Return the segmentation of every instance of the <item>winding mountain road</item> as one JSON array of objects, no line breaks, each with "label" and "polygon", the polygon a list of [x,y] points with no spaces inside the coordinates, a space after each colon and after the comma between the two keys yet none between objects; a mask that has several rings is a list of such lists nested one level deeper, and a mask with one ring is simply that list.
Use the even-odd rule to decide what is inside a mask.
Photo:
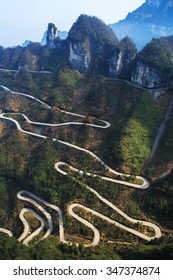
[{"label": "winding mountain road", "polygon": [[[57,142],[75,149],[81,151],[82,151],[88,154],[93,158],[98,161],[101,165],[103,165],[106,170],[116,175],[122,176],[124,178],[128,178],[131,176],[128,174],[124,174],[116,171],[111,168],[106,164],[96,155],[92,152],[84,148],[82,148],[76,145],[54,138],[53,137],[53,141],[57,141]],[[136,176],[136,179],[142,180],[143,184],[137,184],[129,182],[118,180],[117,180],[107,177],[102,176],[103,179],[109,181],[115,182],[123,185],[141,189],[145,189],[149,187],[149,182],[144,178],[140,176]],[[18,121],[8,117],[7,118],[3,112],[1,115],[0,113],[0,119],[5,121],[5,120],[15,124],[18,130],[22,132],[23,133],[37,137],[44,139],[45,139],[48,137],[43,135],[27,131],[21,128],[21,127]],[[59,170],[59,165],[67,165],[66,163],[58,162],[56,163],[55,164],[55,168],[58,172]],[[71,169],[74,169],[74,171],[80,171],[77,169],[76,169],[69,165]],[[88,173],[88,175],[93,176],[97,176],[92,173]],[[84,172],[80,170],[81,173]],[[38,124],[41,125],[41,124],[42,123]]]},{"label": "winding mountain road", "polygon": [[[27,70],[27,72],[35,74],[51,74],[54,72],[48,71],[37,71]],[[0,72],[10,72],[17,73],[20,71],[18,70],[13,70],[2,68],[0,68]]]},{"label": "winding mountain road", "polygon": [[[51,215],[34,199],[32,198],[36,198],[38,200],[37,196],[29,192],[25,191],[21,191],[17,194],[17,198],[21,200],[26,201],[30,203],[43,214],[48,222],[48,229],[44,235],[41,239],[42,240],[48,237],[51,233],[53,229],[53,224]],[[26,223],[24,218],[23,215],[21,217],[24,224]],[[28,194],[31,197],[27,197]],[[40,221],[44,223],[43,221],[39,219]],[[34,211],[33,214],[35,215]],[[38,219],[38,216],[37,217]]]},{"label": "winding mountain road", "polygon": [[1,232],[8,235],[10,237],[14,236],[13,235],[12,231],[8,230],[9,229],[0,228],[0,232]]},{"label": "winding mountain road", "polygon": [[[43,206],[48,207],[57,212],[59,223],[59,237],[61,242],[66,243],[64,232],[63,217],[61,209],[30,192],[24,190],[17,193],[17,198],[30,204],[44,216],[44,220],[37,212],[29,208],[23,208],[21,211],[19,216],[23,224],[24,228],[22,233],[18,239],[20,241],[27,245],[30,242],[44,230],[46,224],[48,224],[48,228],[46,232],[40,240],[47,238],[53,232],[53,221],[51,216]],[[93,231],[93,241],[89,244],[83,244],[86,246],[95,246],[99,243],[100,235],[96,227],[84,219],[74,212],[74,208],[80,208],[87,212],[89,212],[98,217],[116,226],[145,240],[149,241],[155,238],[161,238],[161,232],[158,226],[152,223],[135,219],[129,216],[124,212],[102,196],[89,186],[85,187],[101,201],[128,221],[133,224],[137,224],[139,223],[146,227],[152,228],[154,232],[152,237],[124,225],[90,208],[78,203],[72,203],[68,208],[69,215],[70,215],[81,223],[82,223]],[[144,178],[140,176],[136,176],[136,179],[140,180],[142,184],[125,181],[124,180],[130,178],[130,175],[120,173],[111,168],[106,164],[99,157],[89,150],[85,149],[73,144],[54,138],[52,140],[64,145],[83,152],[90,155],[93,159],[97,161],[108,171],[117,176],[118,175],[125,179],[123,180],[119,180],[104,176],[100,176],[89,172],[84,173],[88,176],[99,177],[104,180],[139,189],[145,189],[149,187],[149,182]],[[9,122],[15,124],[18,130],[26,134],[44,139],[48,137],[44,135],[35,133],[22,129],[18,121],[10,117],[6,117],[4,113],[0,113],[0,119],[5,122]],[[24,216],[26,212],[32,213],[40,222],[40,227],[30,234],[30,228],[28,223]],[[53,127],[67,125],[84,125],[84,123],[77,122],[73,122],[58,124],[41,123],[32,121],[24,114],[18,113],[29,123],[36,125]],[[65,177],[68,173],[62,170],[62,167],[68,167],[73,172],[77,172],[83,175],[84,171],[76,168],[64,162],[56,162],[54,168]],[[45,105],[48,109],[52,108],[48,104],[30,95],[27,95],[23,93],[13,92],[6,87],[1,85],[2,88],[7,92],[20,95],[31,99]],[[103,125],[85,124],[86,125],[98,128],[106,128],[110,127],[110,123],[102,120]],[[86,118],[86,116],[61,110],[62,112],[79,117]],[[12,236],[12,232],[6,229],[0,228],[0,232],[2,232]]]},{"label": "winding mountain road", "polygon": [[[114,210],[122,213],[120,214],[130,222],[134,224],[140,224],[143,226],[149,227],[153,229],[155,233],[152,237],[150,237],[136,230],[130,228],[114,220],[113,220],[106,216],[100,213],[82,205],[78,203],[76,203],[72,204],[69,208],[69,212],[71,216],[72,216],[80,222],[89,227],[91,227],[86,224],[86,220],[83,219],[78,215],[73,212],[73,209],[77,207],[82,209],[90,213],[91,213],[97,217],[110,223],[130,233],[147,241],[150,241],[156,238],[160,238],[161,236],[161,232],[159,228],[155,225],[152,223],[134,219],[130,217],[122,211],[107,200],[103,198],[101,200],[103,201]],[[93,242],[90,246],[94,246],[98,245],[99,241],[99,236],[96,232],[95,234],[95,238]],[[101,197],[98,193],[97,197],[99,198]]]},{"label": "winding mountain road", "polygon": [[50,106],[44,102],[37,98],[31,95],[26,94],[18,92],[15,92],[6,87],[2,85],[0,85],[0,87],[4,89],[4,91],[5,91],[12,94],[21,96],[25,97],[29,99],[31,99],[38,102],[39,103],[46,106],[48,109],[51,109],[51,106]]},{"label": "winding mountain road", "polygon": [[[57,127],[73,125],[80,125],[89,126],[97,128],[105,129],[109,127],[110,127],[110,123],[106,121],[102,120],[99,121],[105,125],[101,126],[103,125],[97,125],[90,123],[73,122],[58,123],[56,124],[49,123],[35,122],[30,120],[25,114],[21,113],[10,113],[10,115],[21,115],[25,120],[26,121],[30,124],[35,125],[44,126]],[[62,111],[65,112],[67,114],[69,114],[74,115],[79,117],[83,117],[83,116],[76,114],[71,113],[66,111]],[[87,117],[85,116],[84,116],[85,118]]]},{"label": "winding mountain road", "polygon": [[[104,120],[98,120],[104,124],[103,126],[101,125],[97,125],[89,123],[73,122],[61,123],[57,124],[45,123],[35,122],[30,120],[25,114],[19,113],[12,113],[15,114],[21,114],[27,122],[34,125],[38,125],[56,127],[61,126],[76,125],[80,125],[91,126],[97,128],[102,128],[106,129],[106,128],[110,127],[110,123]],[[6,87],[2,85],[0,85],[6,92],[13,94],[22,96],[33,100],[38,102],[39,103],[44,105],[49,109],[51,109],[51,106],[50,106],[46,103],[37,98],[32,96],[32,95],[25,94],[23,93],[15,92]],[[60,109],[60,112],[77,117],[83,118],[85,119],[88,118],[84,115],[79,114]]]},{"label": "winding mountain road", "polygon": [[[73,203],[69,206],[68,211],[71,216],[89,228],[93,231],[93,241],[89,244],[87,243],[83,245],[86,247],[97,246],[100,240],[100,234],[97,228],[92,224],[84,219],[74,212],[74,208],[79,208],[84,210],[99,218],[108,222],[114,225],[147,241],[151,241],[152,239],[161,237],[161,232],[158,226],[152,223],[135,219],[132,218],[125,213],[106,199],[93,189],[90,187],[86,188],[96,195],[100,200],[119,214],[133,224],[139,223],[144,226],[152,229],[156,233],[151,237],[146,235],[134,229],[128,227],[96,211],[81,204],[77,203]],[[46,238],[51,234],[53,227],[53,222],[51,217],[48,213],[40,204],[40,203],[52,209],[58,213],[59,221],[59,238],[62,243],[70,243],[65,238],[62,212],[60,208],[52,204],[30,192],[25,190],[21,190],[17,195],[18,199],[21,199],[30,203],[34,205],[35,209],[42,213],[45,217],[49,224],[49,228],[45,235],[40,239],[40,241]],[[33,210],[29,208],[23,208],[21,211],[19,216],[23,224],[24,228],[23,232],[17,241],[22,241],[26,246],[30,242],[37,236],[39,235],[44,228],[46,223],[44,219]],[[27,212],[32,213],[41,223],[40,227],[28,236],[30,229],[29,225],[27,221],[23,215]]]},{"label": "winding mountain road", "polygon": [[[45,224],[45,220],[33,210],[29,208],[23,208],[20,213],[19,216],[19,217],[23,224],[24,228],[24,229],[21,235],[18,239],[19,242],[23,241],[23,244],[28,245],[29,242],[33,240],[36,236],[40,234],[41,231],[43,231]],[[32,213],[40,222],[40,227],[38,227],[35,231],[30,234],[30,227],[28,222],[27,221],[24,216],[26,212]],[[28,236],[29,233],[30,235]]]}]

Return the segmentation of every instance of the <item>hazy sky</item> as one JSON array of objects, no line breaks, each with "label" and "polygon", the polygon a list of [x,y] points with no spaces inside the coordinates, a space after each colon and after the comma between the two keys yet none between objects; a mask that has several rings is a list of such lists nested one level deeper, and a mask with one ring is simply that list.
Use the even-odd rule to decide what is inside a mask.
[{"label": "hazy sky", "polygon": [[80,14],[94,15],[102,19],[107,24],[114,23],[123,18],[130,12],[140,6],[146,0],[63,0],[61,1],[55,0],[0,0],[0,8],[1,12],[0,19],[0,45],[7,46],[11,46],[23,43],[26,39],[34,41],[40,42],[49,22],[53,22],[59,30],[69,30]]}]

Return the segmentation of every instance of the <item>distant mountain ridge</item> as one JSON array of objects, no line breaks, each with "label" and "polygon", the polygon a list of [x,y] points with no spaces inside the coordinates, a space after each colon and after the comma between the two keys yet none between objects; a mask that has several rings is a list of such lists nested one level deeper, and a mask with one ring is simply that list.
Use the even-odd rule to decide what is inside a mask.
[{"label": "distant mountain ridge", "polygon": [[[24,67],[33,71],[41,71],[45,70],[55,72],[65,67],[70,67],[78,71],[83,74],[92,74],[125,79],[141,86],[149,88],[169,87],[173,85],[173,36],[163,37],[151,40],[138,54],[136,47],[133,41],[127,36],[119,41],[111,28],[98,18],[81,14],[70,30],[67,39],[63,40],[58,36],[57,27],[52,23],[48,23],[48,29],[46,33],[46,45],[30,42],[26,47],[6,48],[0,47],[0,64],[1,68],[11,69],[16,70]],[[160,7],[162,1],[158,1],[153,8]]]},{"label": "distant mountain ridge", "polygon": [[109,24],[114,31],[119,39],[121,39],[126,36],[130,37],[134,40],[139,50],[154,37],[157,38],[163,36],[169,36],[173,34],[173,23],[172,19],[173,11],[173,0],[147,0],[144,4],[137,9],[131,13],[129,13],[125,19],[118,22],[114,24]]},{"label": "distant mountain ridge", "polygon": [[[63,40],[67,38],[68,34],[68,32],[66,31],[62,31],[58,30],[58,35],[62,40],[63,38]],[[47,30],[46,30],[41,41],[42,46],[43,45],[46,45],[46,42]]]}]

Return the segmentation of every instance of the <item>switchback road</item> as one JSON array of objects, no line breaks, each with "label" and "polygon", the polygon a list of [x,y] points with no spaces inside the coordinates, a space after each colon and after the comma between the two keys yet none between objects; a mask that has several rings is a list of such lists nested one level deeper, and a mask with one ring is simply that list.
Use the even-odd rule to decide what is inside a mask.
[{"label": "switchback road", "polygon": [[[23,224],[24,228],[22,233],[18,239],[20,241],[27,245],[30,242],[44,230],[46,223],[48,228],[40,240],[47,238],[53,231],[53,221],[51,216],[45,208],[50,208],[58,213],[59,229],[59,237],[61,242],[66,243],[64,231],[62,210],[59,207],[52,204],[30,192],[24,190],[17,193],[17,198],[32,205],[35,210],[28,208],[23,208],[21,211],[19,216]],[[161,232],[158,226],[150,222],[135,219],[129,216],[119,208],[103,197],[91,187],[86,186],[87,189],[108,207],[115,211],[125,219],[132,224],[140,224],[153,230],[153,236],[149,236],[143,233],[122,224],[94,210],[79,203],[73,203],[68,206],[68,214],[89,228],[93,231],[93,240],[91,244],[83,244],[86,246],[96,246],[99,242],[100,238],[100,234],[96,227],[74,212],[75,208],[85,210],[83,211],[89,212],[93,215],[116,226],[145,240],[149,241],[155,238],[161,238]],[[118,172],[111,168],[101,159],[91,151],[61,140],[53,138],[52,140],[64,145],[83,152],[91,156],[95,160],[99,162],[104,168],[115,176],[121,176],[123,180],[119,180],[104,176],[99,176],[91,172],[85,172],[85,175],[95,177],[99,177],[103,180],[139,189],[147,189],[149,186],[149,182],[144,178],[140,176],[136,176],[136,178],[140,183],[131,182],[128,180],[130,176],[129,174],[123,174]],[[11,117],[7,117],[4,113],[0,113],[0,119],[5,122],[15,124],[18,130],[23,133],[46,140],[47,136],[24,130],[19,123],[19,122]],[[84,171],[76,168],[64,162],[57,162],[54,167],[58,172],[65,176],[65,175],[69,174],[61,168],[66,167],[73,173],[78,172],[82,177]],[[40,226],[32,233],[30,233],[30,228],[28,223],[24,216],[27,211],[31,213],[40,221]],[[58,124],[51,124],[31,121],[25,114],[21,114],[26,121],[34,125],[56,127],[54,126],[77,125],[83,125],[83,123],[77,122],[73,122]],[[45,105],[48,109],[52,108],[49,105],[35,97],[23,93],[13,92],[6,87],[1,85],[2,88],[7,92],[13,94],[17,94],[33,100]],[[102,125],[88,124],[86,125],[101,129],[110,128],[110,123],[106,121],[101,120]],[[6,229],[0,228],[0,231],[12,237],[12,232]],[[86,118],[85,116],[61,110],[62,112],[79,117]],[[36,211],[40,212],[39,215]],[[44,219],[41,217],[44,216]]]}]

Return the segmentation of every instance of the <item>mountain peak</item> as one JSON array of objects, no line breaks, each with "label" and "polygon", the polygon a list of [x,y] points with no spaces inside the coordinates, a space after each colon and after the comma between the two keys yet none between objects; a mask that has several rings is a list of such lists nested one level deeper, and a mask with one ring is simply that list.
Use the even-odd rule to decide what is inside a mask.
[{"label": "mountain peak", "polygon": [[77,21],[73,24],[72,28],[70,29],[68,38],[77,41],[82,41],[86,39],[87,38],[89,38],[97,42],[110,44],[117,44],[118,40],[117,40],[116,36],[110,27],[106,25],[103,21],[98,18],[94,16],[90,16],[83,14],[78,17]]},{"label": "mountain peak", "polygon": [[56,24],[50,23],[48,25],[46,40],[47,45],[50,47],[55,47],[54,41],[57,37],[57,27],[54,25]]},{"label": "mountain peak", "polygon": [[[173,9],[173,0],[146,0],[146,2],[141,6],[131,13],[129,13],[125,19],[120,21],[117,23],[110,25],[115,32],[118,38],[121,39],[125,36],[131,37],[134,41],[139,49],[140,49],[154,37],[157,38],[163,36],[169,36],[173,34],[173,23],[172,19]],[[143,36],[140,35],[143,34]]]}]

